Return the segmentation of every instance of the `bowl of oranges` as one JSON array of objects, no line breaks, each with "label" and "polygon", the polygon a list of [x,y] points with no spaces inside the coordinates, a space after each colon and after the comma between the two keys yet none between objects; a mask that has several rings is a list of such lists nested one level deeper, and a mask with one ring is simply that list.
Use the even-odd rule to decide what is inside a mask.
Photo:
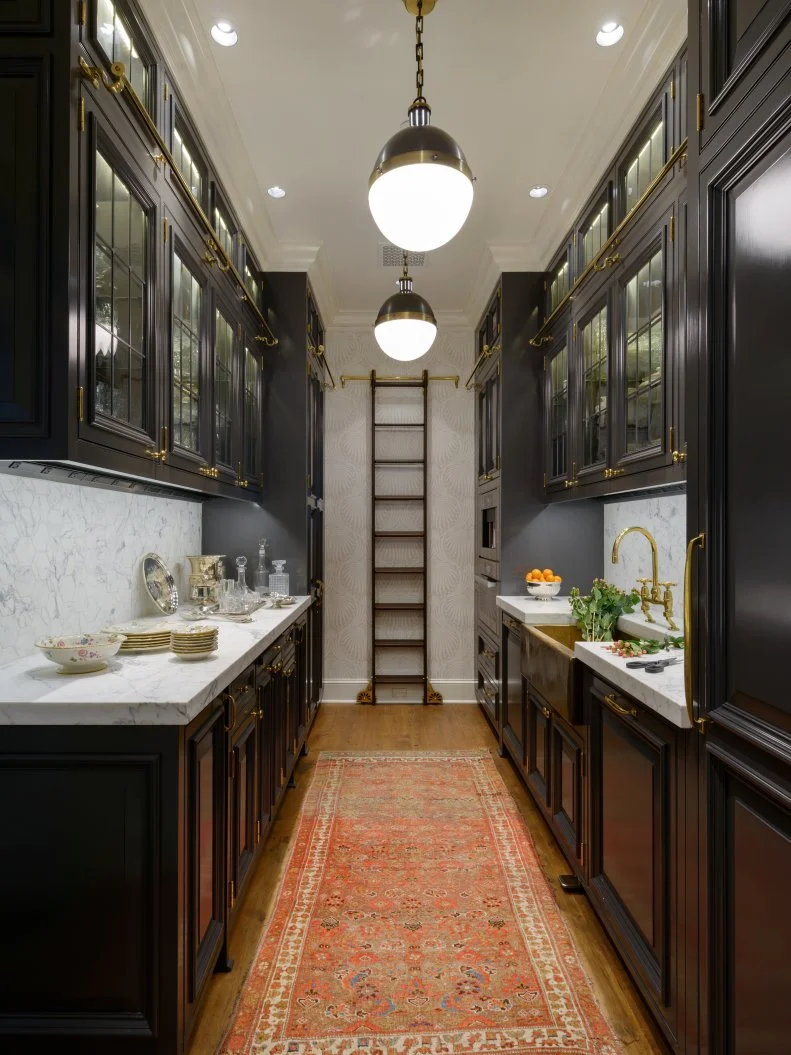
[{"label": "bowl of oranges", "polygon": [[557,575],[549,568],[542,570],[535,568],[527,573],[525,577],[527,592],[530,596],[540,600],[549,600],[558,595],[560,591],[562,582],[561,576]]}]

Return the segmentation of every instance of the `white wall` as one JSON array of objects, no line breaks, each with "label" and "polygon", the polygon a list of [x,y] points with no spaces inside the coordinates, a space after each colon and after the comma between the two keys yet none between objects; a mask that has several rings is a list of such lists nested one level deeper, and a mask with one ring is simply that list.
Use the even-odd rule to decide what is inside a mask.
[{"label": "white wall", "polygon": [[686,526],[686,494],[674,494],[609,502],[604,504],[604,578],[623,589],[634,587],[638,578],[651,577],[651,552],[649,542],[636,532],[623,540],[619,549],[619,564],[612,565],[611,553],[614,540],[622,529],[635,525],[647,529],[657,541],[660,580],[676,582],[677,586],[673,590],[675,600],[674,607],[676,621],[681,625],[683,590],[683,577],[687,537]]},{"label": "white wall", "polygon": [[0,665],[32,652],[36,641],[51,634],[69,634],[100,629],[108,624],[157,611],[143,590],[140,562],[144,553],[158,552],[173,573],[182,598],[187,580],[183,572],[186,554],[201,554],[201,504],[142,495],[120,493],[47,480],[22,478],[0,473]]},{"label": "white wall", "polygon": [[[473,360],[473,334],[466,330],[441,330],[429,355],[413,363],[398,364],[379,351],[370,328],[362,330],[332,330],[327,334],[328,356],[339,387],[326,395],[325,425],[325,581],[326,585],[325,698],[329,701],[353,701],[370,677],[371,562],[370,384],[357,382],[340,389],[340,374],[417,374],[426,369],[432,374],[460,374],[459,390],[446,381],[429,385],[429,672],[432,683],[448,702],[473,699],[474,613],[474,395],[463,388]],[[414,667],[415,657],[391,651],[387,656],[392,672]],[[381,622],[382,636],[407,636],[408,623]],[[380,701],[406,702],[404,695],[379,691]],[[381,478],[382,488],[390,478]]]}]

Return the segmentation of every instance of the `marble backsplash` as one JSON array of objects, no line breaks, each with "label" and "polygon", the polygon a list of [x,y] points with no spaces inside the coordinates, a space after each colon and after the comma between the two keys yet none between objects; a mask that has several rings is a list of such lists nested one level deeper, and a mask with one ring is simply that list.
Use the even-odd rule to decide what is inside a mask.
[{"label": "marble backsplash", "polygon": [[659,580],[674,582],[675,611],[678,619],[682,612],[683,578],[687,537],[686,526],[686,494],[673,494],[608,502],[604,506],[604,578],[623,589],[634,587],[637,579],[651,576],[651,552],[649,542],[637,533],[626,537],[619,548],[619,563],[615,565],[611,563],[611,553],[614,540],[620,531],[629,526],[640,526],[650,532],[656,540],[659,560]]},{"label": "marble backsplash", "polygon": [[156,612],[143,587],[140,567],[143,554],[153,551],[161,556],[175,577],[180,597],[185,595],[189,571],[185,556],[201,553],[201,504],[190,501],[123,493],[46,480],[0,475],[0,665],[32,652],[36,641],[52,634],[96,630],[105,625]]}]

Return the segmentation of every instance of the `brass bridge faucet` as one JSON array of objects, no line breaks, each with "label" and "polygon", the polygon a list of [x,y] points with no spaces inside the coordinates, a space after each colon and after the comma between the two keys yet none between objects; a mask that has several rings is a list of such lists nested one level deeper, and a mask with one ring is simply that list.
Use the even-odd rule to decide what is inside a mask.
[{"label": "brass bridge faucet", "polygon": [[[642,534],[648,541],[651,547],[652,561],[652,579],[642,578],[637,580],[640,586],[641,609],[649,622],[656,622],[650,612],[650,604],[662,606],[665,618],[671,631],[679,629],[673,618],[673,598],[671,588],[677,583],[658,580],[658,552],[656,542],[652,535],[645,529],[639,526],[631,526],[621,531],[615,539],[612,550],[612,564],[619,564],[619,550],[621,542],[629,533],[636,532]],[[649,592],[648,582],[652,584]],[[663,595],[660,587],[664,587]]]}]

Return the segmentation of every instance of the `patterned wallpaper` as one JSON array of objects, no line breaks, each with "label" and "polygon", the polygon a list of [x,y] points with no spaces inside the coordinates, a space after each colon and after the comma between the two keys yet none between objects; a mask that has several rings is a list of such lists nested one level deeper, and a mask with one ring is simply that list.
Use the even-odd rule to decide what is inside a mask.
[{"label": "patterned wallpaper", "polygon": [[100,629],[109,624],[158,611],[144,592],[140,567],[141,557],[149,551],[158,552],[175,576],[180,597],[184,596],[189,570],[185,555],[201,553],[201,504],[167,498],[115,492],[48,480],[22,478],[0,473],[0,537],[3,543],[0,553],[0,665],[34,651],[35,642],[45,636]]},{"label": "patterned wallpaper", "polygon": [[[446,381],[429,385],[429,671],[431,680],[448,701],[473,699],[474,604],[474,396],[463,387],[473,359],[473,336],[470,330],[441,330],[429,354],[415,363],[400,364],[386,357],[375,344],[372,329],[338,330],[328,331],[328,355],[334,374],[367,374],[374,368],[381,374],[416,374],[427,368],[431,374],[460,374],[459,390]],[[325,581],[326,585],[325,698],[329,701],[351,700],[366,685],[370,671],[371,533],[370,473],[371,393],[369,384],[357,382],[327,393],[325,427]],[[381,420],[406,422],[418,419],[420,390],[400,390],[377,395]],[[404,430],[399,434],[379,433],[378,457],[420,457],[420,434]],[[383,503],[378,511],[380,529],[419,530],[417,506]],[[381,493],[412,492],[420,487],[419,471],[377,469],[377,490]],[[377,564],[420,564],[419,542],[377,543]],[[418,635],[417,619],[405,615],[380,617],[377,626],[383,636],[408,637]],[[378,670],[392,673],[416,669],[417,654],[401,649],[382,654]],[[395,577],[381,580],[380,600],[410,600],[418,583]],[[405,702],[415,697],[411,689],[379,694],[382,701]]]}]

